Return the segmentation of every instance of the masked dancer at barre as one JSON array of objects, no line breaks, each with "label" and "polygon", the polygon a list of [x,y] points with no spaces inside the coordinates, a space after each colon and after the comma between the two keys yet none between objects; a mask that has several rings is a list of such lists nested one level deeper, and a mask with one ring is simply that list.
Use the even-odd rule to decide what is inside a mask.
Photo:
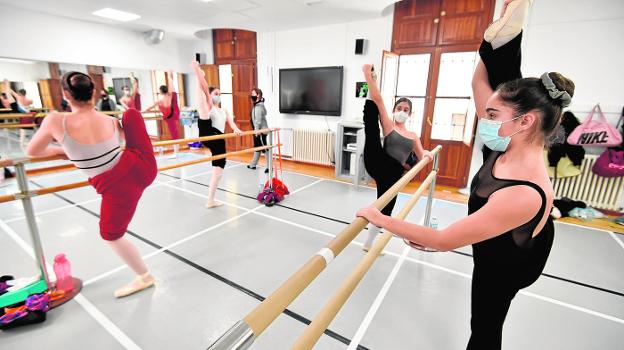
[{"label": "masked dancer at barre", "polygon": [[[221,96],[220,89],[215,87],[209,87],[205,78],[205,74],[197,62],[190,63],[196,74],[198,82],[199,120],[198,119],[199,137],[222,135],[225,131],[226,121],[234,132],[238,134],[243,133],[236,125],[230,112],[221,107]],[[209,186],[208,199],[206,204],[206,208],[214,208],[222,205],[215,201],[215,195],[226,164],[226,159],[222,158],[212,161],[213,171]],[[205,147],[209,148],[213,156],[224,154],[226,153],[225,138],[201,142]]]},{"label": "masked dancer at barre", "polygon": [[520,47],[523,22],[531,0],[507,0],[504,4],[501,18],[489,26],[480,49],[481,60],[474,74],[473,89],[479,119],[477,132],[489,151],[483,165],[472,181],[467,216],[443,229],[437,230],[390,218],[371,207],[360,210],[358,215],[406,239],[411,245],[424,246],[446,251],[472,244],[474,265],[472,281],[471,334],[467,349],[501,349],[503,325],[513,299],[519,290],[532,285],[543,271],[553,242],[554,226],[550,215],[554,194],[545,164],[543,151],[547,140],[557,129],[562,116],[562,109],[569,105],[574,92],[574,83],[557,72],[546,72],[538,78],[520,78]]}]

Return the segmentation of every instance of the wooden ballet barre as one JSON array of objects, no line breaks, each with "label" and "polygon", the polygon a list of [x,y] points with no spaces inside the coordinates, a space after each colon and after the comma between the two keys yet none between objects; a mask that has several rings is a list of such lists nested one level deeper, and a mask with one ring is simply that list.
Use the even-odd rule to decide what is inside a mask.
[{"label": "wooden ballet barre", "polygon": [[[218,135],[184,139],[152,142],[153,147],[187,143],[194,142],[208,141],[249,135],[253,135],[256,133],[267,133],[273,131],[280,130],[277,128],[273,128],[269,129],[263,129],[256,131],[247,131],[240,134],[232,133]],[[13,166],[18,163],[26,164],[27,163],[33,163],[63,159],[68,159],[64,156],[51,156],[47,157],[26,157],[18,159],[0,159],[0,167],[4,167]]]},{"label": "wooden ballet barre", "polygon": [[18,129],[29,128],[33,128],[39,126],[36,124],[0,124],[0,129]]},{"label": "wooden ballet barre", "polygon": [[[312,349],[332,321],[340,310],[348,300],[351,295],[392,237],[393,233],[385,229],[384,232],[375,242],[371,248],[340,286],[333,295],[292,346],[291,349],[296,350]],[[419,200],[422,193],[431,183],[437,174],[437,170],[432,170],[396,217],[397,219],[404,220]]]},{"label": "wooden ballet barre", "polygon": [[39,113],[3,113],[5,114],[0,114],[0,119],[14,119],[33,118],[41,118],[45,117],[45,114]]},{"label": "wooden ballet barre", "polygon": [[[306,288],[311,284],[314,280],[343,249],[361,232],[368,223],[365,219],[359,217],[354,220],[323,248],[286,280],[283,284],[239,322],[232,327],[213,344],[207,349],[212,350],[239,349],[247,349],[253,342],[299,295]],[[381,211],[390,201],[402,189],[431,161],[427,158],[421,160],[380,197],[372,205]],[[442,146],[436,146],[431,152],[435,157],[440,151]]]},{"label": "wooden ballet barre", "polygon": [[[158,167],[158,171],[163,171],[206,162],[226,158],[229,156],[251,153],[277,147],[277,145],[256,147],[209,157],[200,158],[195,160],[187,161],[165,166]],[[73,183],[50,187],[43,188],[29,191],[28,195],[32,196],[36,196],[48,194],[88,186],[90,182],[86,181],[82,181]],[[16,194],[2,195],[0,197],[0,203],[3,203],[19,199],[24,195],[21,193],[14,193]]]},{"label": "wooden ballet barre", "polygon": [[246,131],[239,134],[233,133],[193,138],[185,139],[172,140],[152,142],[153,147],[162,146],[166,146],[193,142],[197,142],[210,141],[214,140],[231,138],[243,136],[254,135],[262,133],[266,133],[279,130],[279,128],[269,128],[265,129],[250,131]]}]

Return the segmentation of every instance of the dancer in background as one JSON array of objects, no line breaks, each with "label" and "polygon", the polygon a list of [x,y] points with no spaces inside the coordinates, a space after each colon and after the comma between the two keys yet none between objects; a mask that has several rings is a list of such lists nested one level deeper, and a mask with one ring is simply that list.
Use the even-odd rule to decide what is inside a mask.
[{"label": "dancer in background", "polygon": [[[196,74],[198,82],[199,120],[198,119],[199,137],[203,136],[220,135],[224,133],[226,121],[236,134],[243,133],[236,125],[231,114],[226,110],[220,107],[221,97],[219,88],[213,87],[209,87],[205,79],[205,74],[201,69],[198,63],[194,61],[191,64]],[[209,187],[208,199],[206,204],[206,208],[214,208],[222,205],[215,201],[215,195],[226,164],[226,158],[217,159],[212,161],[213,171]],[[219,140],[206,141],[202,142],[204,146],[210,149],[213,156],[224,154],[226,153],[225,139],[217,139]]]},{"label": "dancer in background", "polygon": [[[406,129],[405,124],[412,114],[412,102],[406,98],[401,98],[395,102],[393,109],[393,118],[391,119],[387,114],[381,93],[374,77],[373,66],[364,64],[363,70],[369,89],[369,99],[366,100],[364,108],[365,139],[364,154],[364,163],[367,171],[376,182],[377,198],[381,197],[389,188],[401,178],[405,170],[410,168],[420,159],[427,157],[432,159],[430,152],[425,151],[417,134]],[[364,251],[369,250],[380,231],[379,227],[372,225],[368,225],[368,236],[363,246]],[[386,215],[391,216],[396,200],[396,195],[381,211]],[[380,139],[380,122],[384,140],[383,146]]]}]

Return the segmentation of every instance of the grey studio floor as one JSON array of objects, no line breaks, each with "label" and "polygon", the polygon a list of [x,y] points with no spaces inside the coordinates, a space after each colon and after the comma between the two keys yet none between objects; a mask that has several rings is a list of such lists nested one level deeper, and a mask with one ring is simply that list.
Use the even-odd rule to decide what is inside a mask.
[{"label": "grey studio floor", "polygon": [[[263,168],[253,172],[240,163],[229,161],[216,198],[225,205],[208,211],[204,207],[212,166],[203,164],[162,172],[145,192],[127,236],[139,247],[157,281],[156,287],[124,299],[114,299],[113,290],[133,277],[98,235],[99,198],[92,188],[82,188],[39,197],[33,200],[47,261],[59,253],[66,253],[71,262],[74,276],[83,279],[84,289],[74,300],[49,312],[47,322],[0,333],[0,349],[205,349],[232,325],[247,314],[352,220],[357,209],[375,200],[375,190],[285,171],[285,182],[293,192],[279,206],[265,207],[254,200]],[[319,341],[316,349],[346,349],[354,337],[360,349],[464,349],[469,336],[471,256],[469,247],[446,253],[424,253],[407,248],[399,239],[393,237],[384,256],[380,257]],[[534,285],[520,293],[513,302],[504,328],[503,349],[622,349],[624,342],[624,237],[610,232],[557,223],[554,247],[543,275]],[[363,256],[361,233],[289,307],[256,341],[251,349],[288,349],[344,278]],[[27,276],[36,274],[36,267],[28,251],[30,240],[20,201],[0,204],[0,274]],[[467,214],[465,205],[435,200],[432,209],[442,228]],[[81,173],[73,171],[30,178],[32,188],[68,183],[85,179]],[[0,139],[0,155],[20,153],[13,137]],[[419,223],[424,213],[425,199],[421,199],[407,219]],[[0,187],[0,194],[15,192],[17,186],[11,180]],[[401,208],[410,196],[401,193],[396,208]],[[199,156],[191,154],[180,154],[180,160]],[[162,158],[160,164],[176,161]]]}]

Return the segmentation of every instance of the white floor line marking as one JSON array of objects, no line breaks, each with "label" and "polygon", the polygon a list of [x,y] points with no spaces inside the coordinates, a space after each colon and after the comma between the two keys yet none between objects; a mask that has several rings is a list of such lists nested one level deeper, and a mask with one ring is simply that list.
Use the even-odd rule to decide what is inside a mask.
[{"label": "white floor line marking", "polygon": [[[545,301],[553,303],[567,308],[585,313],[605,319],[624,324],[624,320],[602,313],[568,303],[529,292],[521,291],[519,293]],[[407,257],[405,260],[452,274],[465,278],[472,279],[471,275],[439,265],[413,258]],[[323,235],[329,237],[335,237],[335,235],[300,224],[292,222],[288,220],[279,218],[266,214],[258,212],[254,212],[254,214],[259,215],[278,221],[302,228],[308,231]],[[402,255],[386,250],[386,254],[390,256],[401,258]],[[362,246],[361,242],[352,241],[350,244]]]},{"label": "white floor line marking", "polygon": [[[190,179],[201,176],[211,174],[213,171],[212,167],[211,170],[194,174],[186,176],[179,175],[182,177],[176,180],[180,181],[183,180]],[[238,167],[244,165],[242,164],[237,164],[230,166],[226,166],[225,170]],[[158,173],[167,176],[176,176],[174,175],[168,174],[164,172],[160,172]],[[171,170],[166,170],[168,171],[177,170],[175,169],[169,169]]]},{"label": "white floor line marking", "polygon": [[[86,200],[88,201],[79,202],[75,204],[70,204],[43,211],[37,212],[36,217],[47,214],[52,213],[77,206],[80,205],[88,204],[100,200],[100,198],[94,198],[96,199]],[[25,216],[20,216],[22,217],[18,217],[6,220],[4,221],[7,223],[23,220],[25,219]]]},{"label": "white floor line marking", "polygon": [[[80,293],[74,299],[78,304],[82,306],[89,315],[93,318],[121,344],[127,349],[140,350],[141,348],[139,347],[111,321],[92,304]],[[4,221],[0,220],[0,228],[7,233],[7,235],[15,241],[32,259],[36,261],[33,249],[10,227]],[[46,262],[48,271],[52,271],[52,266]]]},{"label": "white floor line marking", "polygon": [[33,259],[35,259],[33,248],[25,241],[8,225],[7,225],[5,221],[1,220],[0,221],[0,228],[7,233],[8,236],[16,243]]},{"label": "white floor line marking", "polygon": [[405,247],[400,257],[395,264],[390,274],[386,280],[379,293],[370,307],[367,313],[348,346],[347,350],[353,350],[357,348],[378,310],[386,297],[389,290],[397,276],[399,271],[411,249],[410,247]]},{"label": "white floor line marking", "polygon": [[[188,241],[203,235],[204,234],[222,226],[251,213],[251,210],[247,210],[246,212],[233,217],[191,235],[181,239],[164,247],[153,251],[142,256],[144,260],[149,259],[163,252]],[[90,279],[82,284],[85,286],[89,285],[118,272],[127,268],[127,265],[124,264]]]},{"label": "white floor line marking", "polygon": [[573,226],[585,229],[590,230],[608,233],[612,233],[612,232],[607,230],[591,227],[580,225],[578,224],[561,221],[554,221],[554,223],[559,224],[571,226]]},{"label": "white floor line marking", "polygon": [[520,294],[538,299],[547,302],[567,308],[591,315],[611,321],[624,325],[624,319],[622,319],[599,312],[586,308],[572,304],[561,301],[556,299],[547,297],[527,291],[522,290],[518,292]]},{"label": "white floor line marking", "polygon": [[294,191],[290,193],[292,195],[310,187],[311,187],[319,183],[325,181],[322,179],[318,179],[320,180],[317,180]]},{"label": "white floor line marking", "polygon": [[[618,323],[624,324],[624,320],[619,318],[561,301],[522,290],[518,293],[531,297],[558,305],[564,307]],[[251,212],[268,218],[286,223],[329,237],[336,237],[334,235],[303,225],[262,213],[256,211],[265,205],[260,205],[255,208],[250,210],[236,205],[232,205],[240,208],[248,212],[238,215],[240,217]],[[406,257],[404,260],[420,264],[466,278],[472,279],[470,275],[438,265],[423,261],[418,259]],[[177,187],[169,185],[169,183],[179,181],[178,179],[163,183],[166,186],[187,191],[196,195],[206,198],[206,196],[200,195],[190,191]],[[322,180],[326,180],[345,184],[349,184],[340,181],[322,178],[314,176],[309,176]],[[119,267],[114,270],[107,272],[107,276],[123,269],[125,267]],[[400,258],[403,256],[393,252],[385,251],[389,255]],[[0,220],[0,227],[6,230],[7,228],[11,230],[4,222]],[[437,200],[459,205],[466,205],[460,203],[452,202],[442,199],[435,199]],[[351,244],[362,246],[362,243],[352,241]],[[32,257],[32,249],[26,243],[22,241],[30,251]],[[158,254],[151,252],[149,258]],[[609,232],[609,231],[595,229],[600,231]],[[563,223],[570,225],[575,224]],[[587,228],[582,226],[580,227]]]},{"label": "white floor line marking", "polygon": [[85,309],[86,312],[93,318],[121,344],[125,349],[134,350],[141,350],[141,348],[134,342],[110,320],[81,293],[80,293],[74,297],[74,300]]},{"label": "white floor line marking", "polygon": [[[355,350],[361,341],[369,327],[373,319],[387,295],[396,278],[401,267],[404,263],[411,249],[408,245],[403,250],[399,258],[395,264],[391,272],[384,283],[377,296],[371,305],[367,313],[348,346],[347,350]],[[424,218],[422,218],[419,223],[421,226],[424,221]]]},{"label": "white floor line marking", "polygon": [[321,230],[320,230],[301,224],[277,217],[257,211],[252,212],[256,215],[262,216],[273,220],[288,224],[292,226],[293,226],[316,233],[327,237],[334,238],[337,236]]},{"label": "white floor line marking", "polygon": [[624,242],[617,237],[616,237],[615,233],[611,232],[608,232],[608,233],[617,243],[623,250],[624,248]]},{"label": "white floor line marking", "polygon": [[[208,196],[198,193],[192,191],[187,189],[175,186],[169,184],[165,184],[166,187],[170,187],[170,188],[179,190],[190,194],[199,197],[207,199],[209,197]],[[220,200],[216,199],[214,200],[227,206],[229,206],[243,210],[247,211],[251,210],[250,209],[234,204]]]},{"label": "white floor line marking", "polygon": [[[101,200],[101,198],[98,194],[99,197],[88,200],[80,202],[73,204],[65,205],[51,209],[43,211],[37,212],[36,216],[44,215],[55,212],[70,208],[76,207],[80,205],[84,205]],[[146,188],[149,189],[164,186],[171,183],[181,181],[177,179],[173,180],[164,182],[155,180],[154,184]],[[25,219],[25,215],[20,217],[18,217],[5,220],[6,224],[7,223],[23,220]],[[33,197],[36,198],[38,197]]]}]

